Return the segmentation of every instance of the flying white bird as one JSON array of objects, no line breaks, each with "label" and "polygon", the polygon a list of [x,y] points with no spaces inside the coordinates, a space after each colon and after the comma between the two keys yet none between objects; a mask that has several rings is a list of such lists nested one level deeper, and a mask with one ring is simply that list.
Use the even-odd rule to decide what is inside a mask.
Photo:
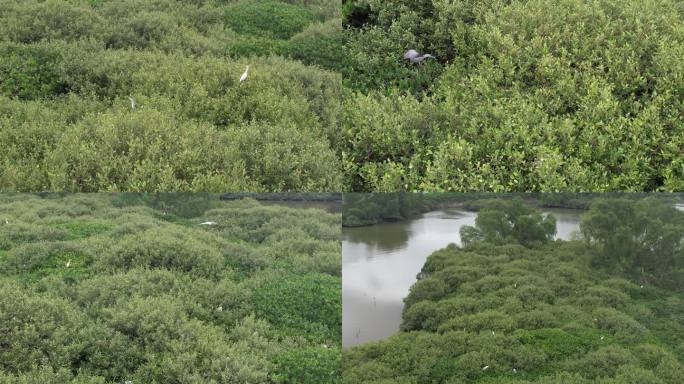
[{"label": "flying white bird", "polygon": [[249,69],[249,65],[247,65],[245,70],[243,74],[241,76],[239,82],[242,83],[247,79]]},{"label": "flying white bird", "polygon": [[66,264],[66,267],[69,268],[71,263],[71,259],[70,258]]},{"label": "flying white bird", "polygon": [[222,310],[223,312],[223,308],[222,305],[220,305],[217,307],[217,311],[221,312]]},{"label": "flying white bird", "polygon": [[218,223],[211,221],[206,221],[208,222],[203,222],[198,225],[205,225],[210,226],[215,225]]},{"label": "flying white bird", "polygon": [[424,59],[429,58],[435,58],[433,55],[429,54],[425,54],[421,55],[416,51],[412,49],[411,49],[407,51],[406,51],[403,57],[403,58],[408,60],[412,63],[419,63],[423,61]]},{"label": "flying white bird", "polygon": [[485,366],[481,369],[484,371],[490,368],[489,367],[488,365],[486,366]]},{"label": "flying white bird", "polygon": [[130,102],[131,109],[132,111],[136,111],[136,104],[134,99],[130,96],[128,98]]}]

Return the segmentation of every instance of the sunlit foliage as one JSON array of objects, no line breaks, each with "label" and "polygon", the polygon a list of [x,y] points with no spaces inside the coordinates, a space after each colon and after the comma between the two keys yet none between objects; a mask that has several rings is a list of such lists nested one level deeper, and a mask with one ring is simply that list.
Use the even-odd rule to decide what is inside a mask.
[{"label": "sunlit foliage", "polygon": [[341,318],[340,215],[318,210],[262,205],[254,200],[220,201],[217,195],[110,194],[62,195],[0,195],[0,383],[248,383],[338,383],[340,379]]}]

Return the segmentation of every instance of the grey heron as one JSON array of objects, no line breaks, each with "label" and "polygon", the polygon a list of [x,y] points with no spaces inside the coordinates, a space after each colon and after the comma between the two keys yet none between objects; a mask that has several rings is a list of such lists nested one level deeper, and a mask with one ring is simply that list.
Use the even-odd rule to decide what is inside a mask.
[{"label": "grey heron", "polygon": [[411,49],[407,51],[406,51],[403,57],[403,58],[408,60],[412,63],[419,63],[428,58],[435,58],[433,55],[429,54],[420,54],[415,50]]}]

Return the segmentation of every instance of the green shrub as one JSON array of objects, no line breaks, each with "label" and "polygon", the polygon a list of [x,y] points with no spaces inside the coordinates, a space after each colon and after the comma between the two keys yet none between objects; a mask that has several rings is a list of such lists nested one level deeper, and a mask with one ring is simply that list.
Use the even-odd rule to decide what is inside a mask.
[{"label": "green shrub", "polygon": [[277,383],[298,383],[305,384],[328,383],[340,383],[340,351],[326,347],[322,347],[303,350],[297,350],[289,351],[276,357],[275,364],[276,367],[273,376]]},{"label": "green shrub", "polygon": [[225,22],[226,26],[239,33],[273,38],[286,39],[301,31],[305,27],[315,21],[316,17],[310,9],[304,7],[271,0],[262,1],[242,0],[226,7],[225,14]]},{"label": "green shrub", "polygon": [[0,95],[22,99],[36,99],[58,95],[67,91],[67,86],[60,70],[63,58],[59,50],[55,47],[44,44],[25,45],[0,43]]},{"label": "green shrub", "polygon": [[291,38],[282,50],[284,55],[300,61],[308,65],[316,65],[329,70],[339,71],[346,66],[347,56],[344,50],[344,36],[341,28],[339,19],[333,19],[321,24],[313,24]]}]

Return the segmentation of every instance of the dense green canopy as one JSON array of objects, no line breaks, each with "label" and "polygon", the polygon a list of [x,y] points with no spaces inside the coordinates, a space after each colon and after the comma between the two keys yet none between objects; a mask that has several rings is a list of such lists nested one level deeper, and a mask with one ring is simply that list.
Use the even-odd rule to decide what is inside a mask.
[{"label": "dense green canopy", "polygon": [[[340,160],[333,149],[338,141],[341,116],[341,77],[337,72],[343,51],[339,4],[332,0],[299,0],[277,1],[234,0],[186,1],[177,0],[117,1],[91,0],[0,0],[0,149],[0,190],[22,191],[64,190],[73,191],[338,191],[342,189]],[[243,85],[238,80],[248,64],[251,70]],[[136,111],[132,111],[128,97],[135,99]]]},{"label": "dense green canopy", "polygon": [[[684,8],[679,0],[343,0],[343,17],[347,28],[349,63],[345,70],[344,165],[346,183],[356,190],[622,191],[684,190],[684,48]],[[401,57],[410,48],[435,55],[437,59],[413,65]]]},{"label": "dense green canopy", "polygon": [[[262,205],[253,200],[221,202],[216,197],[191,195],[56,195],[0,195],[0,383],[146,383],[336,383],[340,381],[341,315],[340,216],[321,211]],[[217,224],[201,225],[208,220]]]},{"label": "dense green canopy", "polygon": [[[605,247],[595,247],[595,242],[612,244],[611,236],[621,236],[622,230],[601,234],[593,229],[600,217],[614,217],[615,212],[637,212],[638,219],[620,224],[630,228],[638,222],[648,235],[683,218],[684,214],[657,200],[630,202],[622,200],[596,200],[583,220],[582,231],[593,235],[589,241],[536,241],[529,247],[522,246],[514,235],[507,244],[495,235],[495,244],[488,242],[489,235],[462,248],[451,245],[434,253],[429,257],[405,301],[401,331],[388,339],[354,347],[343,353],[343,382],[350,384],[455,384],[459,383],[540,384],[607,384],[644,383],[675,384],[684,382],[684,287],[664,284],[662,280],[633,280],[631,271],[605,267]],[[669,270],[684,270],[684,254],[673,256],[648,246],[651,236],[647,235],[638,243],[634,237],[629,244],[646,253],[635,251],[630,255],[642,255],[667,264]],[[500,202],[497,206],[489,206],[481,213],[504,212],[518,204]],[[681,245],[684,240],[684,227],[676,235],[663,231],[664,242],[676,237]],[[476,230],[491,228],[493,220],[490,214],[490,220],[477,222]],[[501,223],[509,222],[505,215],[497,215]],[[598,260],[604,267],[596,268]]]}]

